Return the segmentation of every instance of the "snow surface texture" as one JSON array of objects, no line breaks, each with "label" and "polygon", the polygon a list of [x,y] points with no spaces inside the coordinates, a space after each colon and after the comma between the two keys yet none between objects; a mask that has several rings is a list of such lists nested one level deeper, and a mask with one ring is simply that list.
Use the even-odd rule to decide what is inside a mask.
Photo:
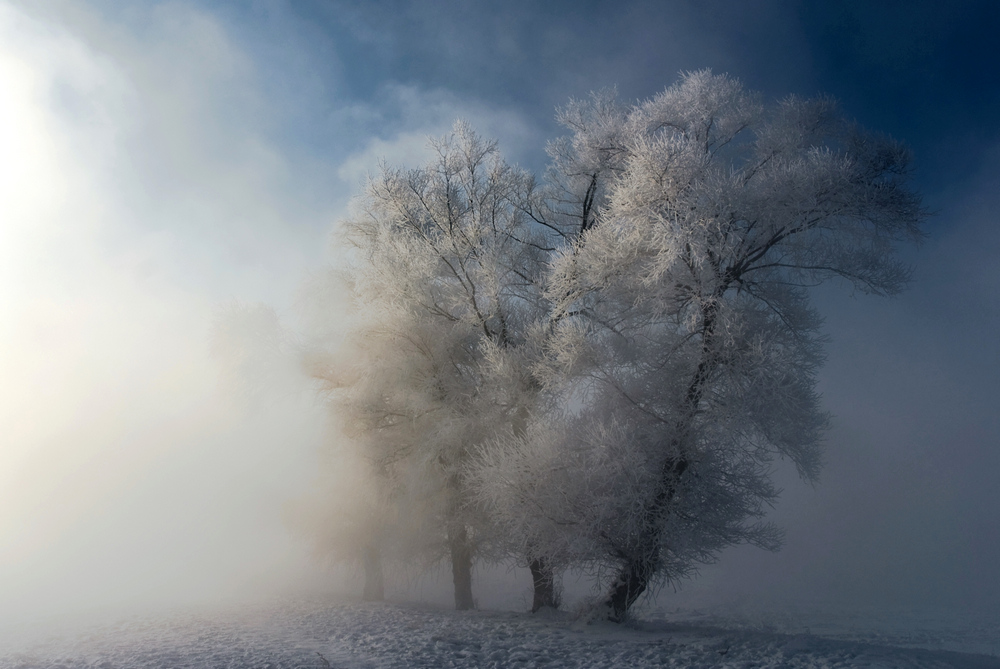
[{"label": "snow surface texture", "polygon": [[[589,624],[566,613],[454,612],[418,605],[300,601],[241,609],[224,615],[189,615],[158,618],[138,618],[15,649],[8,646],[0,651],[0,668],[224,668],[241,669],[410,667],[687,667],[691,668],[770,667],[1000,668],[1000,656],[888,645],[945,644],[926,628],[913,634],[854,630],[855,640],[842,628],[830,627],[831,637],[811,633],[785,634],[772,623],[730,620],[675,612],[666,618],[639,621],[623,626],[600,622]],[[792,627],[804,622],[796,615]]]}]

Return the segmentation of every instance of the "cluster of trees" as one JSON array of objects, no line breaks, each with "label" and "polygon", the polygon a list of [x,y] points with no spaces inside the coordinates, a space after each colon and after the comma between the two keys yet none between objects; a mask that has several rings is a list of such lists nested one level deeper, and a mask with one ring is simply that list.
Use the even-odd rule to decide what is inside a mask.
[{"label": "cluster of trees", "polygon": [[902,289],[909,273],[895,255],[899,243],[919,239],[923,211],[907,180],[907,150],[844,119],[830,100],[790,98],[769,106],[730,77],[699,70],[649,100],[626,105],[607,92],[567,105],[557,117],[569,134],[549,144],[550,167],[542,180],[504,161],[495,145],[459,122],[451,134],[432,143],[437,157],[422,169],[381,168],[358,198],[344,231],[353,259],[343,276],[353,303],[349,335],[335,344],[317,342],[308,358],[345,435],[340,448],[351,457],[353,478],[366,481],[362,492],[345,486],[327,517],[330,550],[366,564],[367,596],[381,597],[381,560],[450,560],[458,609],[473,607],[472,568],[475,559],[516,562],[530,568],[535,590],[533,609],[557,604],[556,574],[567,568],[590,568],[600,581],[609,618],[620,621],[640,595],[660,583],[683,576],[728,545],[747,542],[775,550],[781,533],[763,518],[778,494],[769,476],[774,458],[789,458],[808,481],[817,478],[826,417],[814,388],[824,342],[806,289],[833,278],[867,294],[890,295]]}]

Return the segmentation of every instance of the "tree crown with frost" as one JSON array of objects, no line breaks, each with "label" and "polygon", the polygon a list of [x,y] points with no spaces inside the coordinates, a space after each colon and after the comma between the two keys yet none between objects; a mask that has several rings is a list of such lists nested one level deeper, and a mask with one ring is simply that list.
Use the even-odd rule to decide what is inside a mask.
[{"label": "tree crown with frost", "polygon": [[884,295],[898,293],[909,275],[894,253],[899,243],[919,239],[923,210],[906,183],[909,154],[903,147],[844,120],[831,100],[789,98],[768,107],[732,78],[694,71],[653,99],[626,106],[606,92],[567,106],[558,117],[571,133],[550,146],[552,209],[576,226],[553,263],[546,286],[552,335],[546,342],[552,391],[564,393],[563,424],[553,430],[551,416],[541,416],[529,435],[483,454],[476,480],[489,507],[501,510],[514,536],[530,536],[569,563],[583,561],[613,570],[609,603],[618,618],[648,586],[712,558],[725,545],[745,541],[775,548],[779,534],[761,519],[778,494],[769,481],[772,458],[790,457],[803,477],[814,481],[819,471],[821,440],[827,421],[814,389],[822,354],[819,316],[809,305],[807,288],[834,277],[863,292]]}]

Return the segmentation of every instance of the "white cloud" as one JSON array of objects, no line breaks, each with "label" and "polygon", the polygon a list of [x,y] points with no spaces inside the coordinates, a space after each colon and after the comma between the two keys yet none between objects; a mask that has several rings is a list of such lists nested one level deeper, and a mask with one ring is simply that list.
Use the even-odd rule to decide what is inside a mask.
[{"label": "white cloud", "polygon": [[381,119],[382,133],[371,138],[362,149],[347,157],[338,168],[337,177],[355,188],[364,181],[366,175],[375,171],[380,161],[396,166],[418,167],[428,161],[433,155],[429,145],[429,139],[447,134],[458,119],[468,121],[482,136],[499,140],[501,151],[510,163],[534,154],[542,140],[537,126],[512,109],[500,109],[487,106],[475,100],[464,100],[446,90],[425,90],[414,86],[390,84],[382,88],[376,106],[365,108],[351,107],[351,114],[357,118]]}]

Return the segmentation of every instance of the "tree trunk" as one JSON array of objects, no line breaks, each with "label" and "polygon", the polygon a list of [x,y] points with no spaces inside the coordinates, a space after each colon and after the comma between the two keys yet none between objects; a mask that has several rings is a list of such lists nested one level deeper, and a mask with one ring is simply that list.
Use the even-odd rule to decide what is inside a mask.
[{"label": "tree trunk", "polygon": [[685,457],[668,458],[662,469],[660,490],[644,509],[644,524],[649,530],[641,545],[630,547],[625,563],[613,585],[606,601],[609,610],[609,621],[622,622],[633,604],[646,590],[650,582],[660,568],[660,547],[662,528],[662,520],[677,489],[675,484],[689,465]]},{"label": "tree trunk", "polygon": [[529,561],[529,569],[531,573],[533,582],[533,601],[531,612],[536,612],[544,607],[558,608],[559,604],[556,594],[555,585],[555,577],[552,567],[542,558],[534,558]]},{"label": "tree trunk", "polygon": [[[531,610],[532,614],[544,607],[558,608],[554,573],[550,563],[543,557],[532,556],[533,551],[529,546],[529,568],[533,583],[533,601]],[[516,437],[522,438],[526,435],[528,422],[530,415],[526,405],[522,405],[515,414],[512,423],[513,432]],[[594,189],[596,181],[592,180],[590,189]],[[583,219],[587,219],[586,208]],[[536,385],[535,390],[541,389]]]},{"label": "tree trunk", "polygon": [[714,351],[714,334],[718,304],[729,283],[723,283],[709,302],[702,308],[702,336],[701,359],[693,377],[688,386],[684,401],[686,412],[675,428],[675,435],[667,452],[676,454],[667,458],[661,470],[658,490],[643,510],[643,525],[649,529],[648,535],[642,538],[642,543],[631,547],[624,553],[625,562],[606,600],[609,611],[609,620],[622,623],[634,601],[647,589],[650,582],[660,568],[660,548],[662,537],[662,521],[677,490],[677,482],[688,468],[687,449],[687,440],[692,429],[707,381],[718,364]]},{"label": "tree trunk", "polygon": [[632,559],[626,563],[612,588],[607,604],[610,609],[608,619],[614,622],[621,622],[625,620],[629,610],[634,603],[646,590],[658,567],[658,558],[659,550],[654,550],[655,554]]},{"label": "tree trunk", "polygon": [[377,547],[370,545],[365,548],[363,560],[364,564],[365,581],[363,589],[363,601],[384,601],[384,579],[381,558]]},{"label": "tree trunk", "polygon": [[467,530],[464,525],[451,527],[449,539],[452,567],[456,610],[469,610],[474,608],[472,592],[472,550],[469,543]]}]

